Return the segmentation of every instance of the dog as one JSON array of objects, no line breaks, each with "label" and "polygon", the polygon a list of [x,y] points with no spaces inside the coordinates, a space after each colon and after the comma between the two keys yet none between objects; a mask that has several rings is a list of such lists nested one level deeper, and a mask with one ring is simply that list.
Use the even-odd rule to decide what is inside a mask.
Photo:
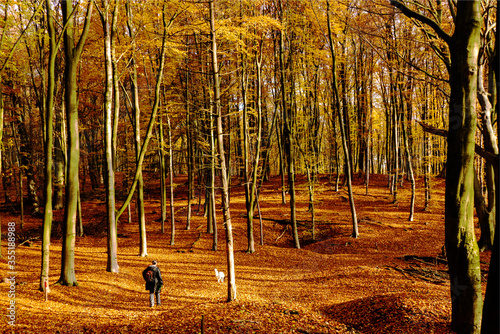
[{"label": "dog", "polygon": [[215,271],[215,275],[217,278],[217,282],[219,283],[223,283],[225,278],[225,274],[223,272],[219,271],[216,268]]}]

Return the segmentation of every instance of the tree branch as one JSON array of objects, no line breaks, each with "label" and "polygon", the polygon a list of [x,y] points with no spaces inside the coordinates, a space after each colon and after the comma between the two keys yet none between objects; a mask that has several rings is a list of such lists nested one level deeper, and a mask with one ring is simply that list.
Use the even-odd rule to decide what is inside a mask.
[{"label": "tree branch", "polygon": [[390,0],[391,5],[399,9],[404,15],[408,17],[416,20],[432,28],[440,38],[448,44],[451,40],[451,36],[442,29],[437,22],[419,13],[412,10],[405,5],[399,0]]},{"label": "tree branch", "polygon": [[[475,153],[477,154],[486,160],[494,164],[497,164],[499,160],[498,159],[498,155],[488,151],[484,149],[484,148],[477,144],[475,144]],[[447,130],[437,128],[427,124],[421,121],[417,121],[422,127],[424,131],[432,134],[447,138],[448,134]]]}]

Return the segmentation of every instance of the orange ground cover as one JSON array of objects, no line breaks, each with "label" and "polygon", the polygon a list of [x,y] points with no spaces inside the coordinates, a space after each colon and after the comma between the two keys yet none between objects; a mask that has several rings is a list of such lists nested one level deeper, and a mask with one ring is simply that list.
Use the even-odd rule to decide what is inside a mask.
[{"label": "orange ground cover", "polygon": [[[147,181],[147,220],[148,258],[138,257],[139,243],[136,219],[129,225],[124,214],[119,225],[119,275],[106,272],[106,245],[103,195],[96,195],[83,202],[85,236],[77,239],[76,266],[77,287],[66,287],[54,284],[59,278],[61,239],[53,238],[51,249],[51,290],[46,303],[43,293],[38,291],[41,241],[16,247],[15,327],[8,325],[9,284],[0,283],[0,308],[3,315],[0,324],[0,332],[38,333],[202,333],[202,326],[205,333],[449,333],[450,311],[449,282],[446,275],[446,266],[439,257],[444,243],[444,179],[433,180],[431,205],[429,211],[423,212],[423,185],[419,182],[414,222],[408,222],[410,188],[407,180],[399,190],[399,202],[393,205],[385,176],[372,176],[368,195],[362,180],[356,179],[354,188],[360,236],[357,240],[349,237],[352,226],[346,189],[335,192],[333,183],[326,176],[316,185],[316,241],[311,241],[311,227],[306,184],[303,178],[299,178],[298,187],[299,203],[297,208],[302,245],[301,249],[293,248],[292,237],[282,224],[269,219],[290,219],[289,205],[281,204],[279,177],[264,185],[260,201],[263,218],[264,246],[260,245],[258,220],[255,221],[256,253],[247,255],[245,206],[243,189],[235,179],[231,195],[231,210],[235,242],[237,300],[227,304],[227,284],[217,284],[214,267],[227,273],[222,217],[218,211],[219,248],[217,252],[211,251],[212,235],[206,233],[206,220],[196,204],[190,230],[186,230],[186,177],[176,177],[176,230],[175,245],[170,247],[170,221],[166,221],[166,234],[160,233],[160,204],[156,176],[150,175]],[[157,259],[165,282],[162,307],[150,308],[141,273],[152,259]],[[26,217],[23,228],[20,232],[20,217],[2,207],[2,258],[0,262],[0,278],[8,276],[6,231],[9,222],[16,222],[17,233],[29,234],[29,230],[41,227],[41,218]],[[481,254],[485,280],[489,261],[489,251]],[[55,235],[63,213],[55,212]]]}]

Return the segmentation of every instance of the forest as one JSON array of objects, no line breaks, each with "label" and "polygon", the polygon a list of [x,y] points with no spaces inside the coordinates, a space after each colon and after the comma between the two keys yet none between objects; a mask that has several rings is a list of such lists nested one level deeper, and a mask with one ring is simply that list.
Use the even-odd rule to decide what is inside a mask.
[{"label": "forest", "polygon": [[[4,314],[0,327],[3,332],[118,333],[129,332],[244,333],[379,333],[383,332],[440,333],[499,333],[498,182],[498,4],[493,0],[4,0],[0,1],[0,280],[0,300]],[[167,280],[162,307],[149,310],[140,272],[155,259]],[[218,284],[214,269],[225,272],[225,281]]]}]

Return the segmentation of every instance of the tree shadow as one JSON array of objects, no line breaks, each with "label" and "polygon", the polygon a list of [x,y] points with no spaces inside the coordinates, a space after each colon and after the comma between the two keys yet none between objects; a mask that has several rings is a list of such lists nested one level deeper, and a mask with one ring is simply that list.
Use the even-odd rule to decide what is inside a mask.
[{"label": "tree shadow", "polygon": [[321,310],[324,315],[344,324],[352,329],[359,331],[365,334],[378,333],[450,333],[450,323],[440,315],[425,309],[420,309],[409,300],[400,294],[390,294],[388,295],[380,295],[362,298],[343,303],[325,306]]}]

